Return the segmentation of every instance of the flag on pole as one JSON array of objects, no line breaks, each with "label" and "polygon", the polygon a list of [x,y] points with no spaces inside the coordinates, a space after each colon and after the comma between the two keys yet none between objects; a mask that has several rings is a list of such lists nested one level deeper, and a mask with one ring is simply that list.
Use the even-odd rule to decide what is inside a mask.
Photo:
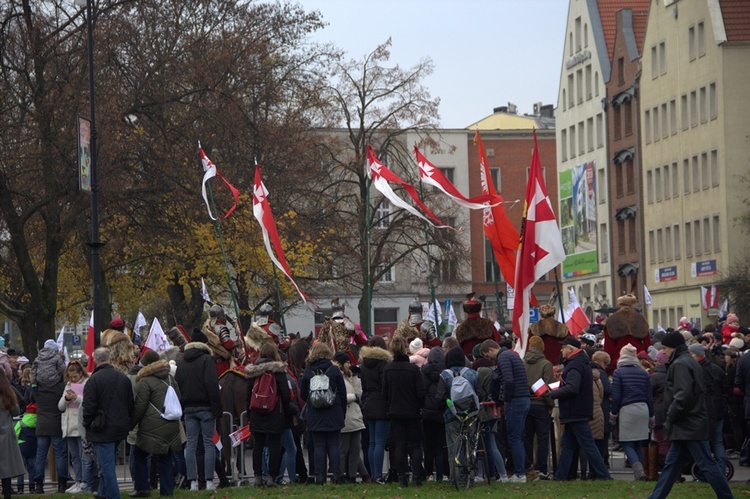
[{"label": "flag on pole", "polygon": [[59,351],[64,353],[64,359],[66,367],[70,362],[70,360],[67,347],[64,342],[64,334],[65,328],[64,325],[61,329],[56,341]]},{"label": "flag on pole", "polygon": [[651,306],[652,304],[652,297],[646,285],[644,283],[644,302],[646,306]]},{"label": "flag on pole", "polygon": [[[378,159],[372,147],[367,145],[368,175],[376,189],[395,205],[424,220],[430,224],[438,228],[453,228],[442,223],[427,207],[421,200],[415,188],[402,180],[382,163]],[[394,192],[388,182],[393,182],[400,185],[404,188],[414,201],[427,216],[424,215],[407,203]]]},{"label": "flag on pole", "polygon": [[225,219],[231,215],[234,211],[236,209],[239,198],[239,190],[227,181],[212,162],[206,155],[199,143],[199,154],[204,171],[204,175],[202,183],[202,195],[208,211],[209,216],[213,221],[217,220],[212,213],[209,200],[207,194],[207,190],[206,186],[208,181],[212,178],[218,176],[230,190],[234,199],[234,203],[220,219]]},{"label": "flag on pole", "polygon": [[[426,302],[422,302],[423,310],[423,317],[426,322],[428,320],[439,326],[442,324],[442,311],[440,303],[437,301],[432,304]],[[435,309],[437,309],[438,316],[436,320],[435,316]]]},{"label": "flag on pole", "polygon": [[300,288],[292,277],[291,272],[283,251],[276,224],[267,198],[269,193],[261,179],[261,165],[256,165],[255,177],[253,193],[253,212],[261,227],[265,246],[268,254],[272,261],[287,277],[292,282],[303,301],[306,302],[310,299]]},{"label": "flag on pole", "polygon": [[202,297],[205,302],[212,303],[208,294],[207,288],[203,277],[201,277],[201,293]]},{"label": "flag on pole", "polygon": [[719,310],[719,317],[724,317],[727,315],[728,309],[728,299],[725,299],[722,303]]},{"label": "flag on pole", "polygon": [[498,196],[484,195],[473,198],[468,198],[461,194],[455,186],[450,181],[439,169],[423,156],[415,145],[414,150],[418,167],[421,181],[437,188],[451,198],[458,204],[470,209],[483,209],[489,206],[495,206],[502,203],[502,198]]},{"label": "flag on pole", "polygon": [[87,332],[87,336],[84,351],[88,358],[87,366],[87,370],[90,374],[94,371],[95,367],[95,363],[93,357],[93,353],[95,349],[95,342],[94,319],[93,309],[92,311],[90,321]]},{"label": "flag on pole", "polygon": [[140,338],[141,334],[141,328],[148,325],[146,320],[142,313],[139,311],[136,318],[135,323],[133,327],[133,334],[134,338],[136,337]]},{"label": "flag on pole", "polygon": [[715,284],[709,288],[701,286],[701,301],[703,310],[707,311],[712,308],[716,309],[719,308],[719,299]]},{"label": "flag on pole", "polygon": [[[507,283],[513,283],[515,279],[516,267],[516,251],[519,245],[519,234],[511,223],[503,206],[500,204],[493,207],[485,207],[483,215],[483,228],[485,235],[490,242],[499,268],[503,277]],[[475,135],[475,142],[478,146],[480,161],[480,176],[483,195],[502,198],[496,192],[491,176],[479,129]]]},{"label": "flag on pole", "polygon": [[586,327],[588,327],[590,322],[588,318],[579,303],[573,287],[569,287],[569,302],[565,313],[564,322],[568,328],[571,334],[575,336],[584,331]]},{"label": "flag on pole", "polygon": [[529,309],[533,286],[539,279],[562,263],[565,257],[561,235],[542,175],[536,133],[534,132],[534,146],[526,191],[521,235],[514,287],[515,291],[513,317],[513,328],[519,339],[515,349],[522,358],[526,352],[529,323]]},{"label": "flag on pole", "polygon": [[447,318],[448,323],[450,327],[455,327],[458,322],[451,300],[446,300]]},{"label": "flag on pole", "polygon": [[147,350],[153,350],[159,352],[166,350],[170,348],[170,344],[160,324],[159,320],[155,317],[153,320],[148,337],[143,347],[143,354]]}]

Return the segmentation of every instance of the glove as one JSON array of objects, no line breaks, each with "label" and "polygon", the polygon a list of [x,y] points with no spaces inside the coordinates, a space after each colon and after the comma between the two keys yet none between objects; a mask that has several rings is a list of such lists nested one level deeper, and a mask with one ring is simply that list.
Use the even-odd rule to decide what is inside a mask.
[{"label": "glove", "polygon": [[617,419],[617,415],[615,414],[610,413],[609,418],[609,420],[610,424],[614,426],[616,423]]},{"label": "glove", "polygon": [[648,426],[651,431],[655,426],[655,416],[651,416],[649,419]]}]

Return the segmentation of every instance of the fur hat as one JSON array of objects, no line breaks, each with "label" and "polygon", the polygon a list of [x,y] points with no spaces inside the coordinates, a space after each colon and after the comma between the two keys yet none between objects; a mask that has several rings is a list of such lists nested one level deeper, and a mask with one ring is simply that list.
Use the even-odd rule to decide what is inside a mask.
[{"label": "fur hat", "polygon": [[110,324],[110,328],[122,331],[123,330],[125,325],[123,320],[120,318],[115,318],[111,320]]},{"label": "fur hat", "polygon": [[208,339],[206,335],[199,329],[195,328],[192,333],[191,340],[193,342],[198,342],[206,344],[208,343]]},{"label": "fur hat", "polygon": [[462,307],[465,313],[470,314],[475,314],[481,312],[482,306],[481,301],[475,299],[475,294],[476,293],[472,292],[466,295],[466,301],[464,301]]},{"label": "fur hat", "polygon": [[631,356],[635,356],[637,355],[637,351],[636,347],[629,343],[627,344],[621,348],[620,352],[620,356],[624,356],[627,355]]},{"label": "fur hat", "polygon": [[739,322],[738,316],[736,314],[732,313],[731,313],[727,315],[727,317],[726,322],[729,323],[735,322]]},{"label": "fur hat", "polygon": [[538,336],[531,336],[529,339],[528,343],[528,347],[531,348],[536,348],[542,351],[544,351],[545,344],[542,338]]},{"label": "fur hat", "polygon": [[706,355],[706,348],[703,344],[697,343],[696,343],[689,346],[688,349],[690,353],[698,357],[705,357]]},{"label": "fur hat", "polygon": [[421,339],[419,338],[415,338],[409,345],[409,351],[411,354],[415,354],[420,350],[423,348],[423,343]]},{"label": "fur hat", "polygon": [[740,338],[735,337],[731,341],[730,339],[729,345],[730,347],[734,347],[740,350],[745,347],[745,342]]},{"label": "fur hat", "polygon": [[667,334],[662,340],[662,345],[666,347],[672,348],[676,348],[681,345],[685,345],[685,339],[683,335],[676,331],[674,331]]},{"label": "fur hat", "polygon": [[556,310],[556,308],[552,305],[545,304],[540,306],[539,307],[539,312],[542,318],[550,317],[554,315]]},{"label": "fur hat", "polygon": [[627,294],[617,298],[617,305],[621,307],[631,307],[637,303],[637,298],[632,294]]},{"label": "fur hat", "polygon": [[59,351],[58,345],[55,340],[49,339],[47,340],[46,340],[44,344],[44,348],[50,349],[55,351]]}]

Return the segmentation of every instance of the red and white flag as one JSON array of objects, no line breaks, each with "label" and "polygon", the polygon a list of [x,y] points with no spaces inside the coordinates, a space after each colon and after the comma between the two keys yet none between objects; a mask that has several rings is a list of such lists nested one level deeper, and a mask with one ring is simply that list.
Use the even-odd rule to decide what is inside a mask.
[{"label": "red and white flag", "polygon": [[549,391],[549,387],[548,386],[542,378],[541,378],[535,382],[532,386],[532,390],[535,394],[537,397],[541,397],[545,392]]},{"label": "red and white flag", "polygon": [[565,257],[561,235],[543,178],[536,135],[534,131],[534,146],[527,185],[521,235],[514,287],[515,291],[513,317],[513,329],[519,338],[514,349],[523,357],[526,351],[529,325],[529,306],[534,284],[542,277],[562,263]]},{"label": "red and white flag", "polygon": [[220,451],[223,449],[223,445],[221,441],[221,437],[216,429],[215,432],[212,438],[212,442],[213,442],[217,450]]},{"label": "red and white flag", "polygon": [[701,286],[701,298],[702,306],[703,310],[707,311],[712,308],[717,310],[719,307],[719,298],[717,290],[715,285],[712,285],[711,288]]},{"label": "red and white flag", "polygon": [[269,193],[261,179],[261,169],[260,165],[256,165],[254,186],[253,193],[253,212],[261,227],[264,243],[268,254],[272,261],[287,277],[292,282],[303,301],[307,302],[309,298],[300,288],[292,277],[291,272],[283,251],[276,223],[271,210],[270,204],[267,198]]},{"label": "red and white flag", "polygon": [[171,346],[156,316],[153,320],[148,336],[143,346],[143,353],[148,350],[153,350],[159,352],[166,350]]},{"label": "red and white flag", "polygon": [[[520,238],[519,234],[510,221],[503,206],[501,204],[491,207],[485,207],[483,214],[483,229],[486,237],[490,241],[497,264],[506,283],[514,283],[516,271],[516,252],[518,248]],[[479,129],[475,135],[475,142],[479,148],[480,166],[480,176],[483,196],[498,197],[502,202],[502,197],[498,195],[493,184]]]},{"label": "red and white flag", "polygon": [[209,217],[213,220],[217,220],[212,213],[211,207],[207,193],[207,184],[210,179],[217,176],[222,180],[232,193],[234,199],[234,203],[220,219],[225,219],[231,215],[236,208],[239,198],[239,190],[227,181],[212,162],[207,156],[199,144],[199,154],[205,174],[202,183],[202,195],[208,211]]},{"label": "red and white flag", "polygon": [[95,363],[93,357],[93,353],[95,349],[95,342],[94,319],[94,315],[92,310],[89,324],[84,352],[88,356],[87,370],[90,374],[94,371],[95,367]]},{"label": "red and white flag", "polygon": [[240,428],[234,432],[229,434],[230,440],[233,448],[238,446],[244,441],[251,437],[251,433],[249,425],[244,425],[246,426]]},{"label": "red and white flag", "polygon": [[569,299],[568,306],[564,314],[564,322],[568,328],[570,333],[575,336],[582,332],[589,326],[590,322],[588,318],[579,303],[573,287],[569,287]]},{"label": "red and white flag", "polygon": [[[415,188],[402,180],[382,163],[378,159],[372,147],[367,145],[367,151],[368,175],[376,189],[388,199],[393,204],[424,220],[430,224],[438,228],[453,228],[442,223],[427,207],[421,200]],[[390,181],[400,185],[404,188],[414,201],[427,216],[425,216],[402,199],[395,193],[389,184]]]},{"label": "red and white flag", "polygon": [[498,196],[484,195],[472,198],[466,198],[435,165],[425,158],[415,145],[414,150],[418,167],[421,181],[437,188],[447,195],[457,203],[469,209],[483,209],[489,206],[495,206],[502,203],[502,198]]}]

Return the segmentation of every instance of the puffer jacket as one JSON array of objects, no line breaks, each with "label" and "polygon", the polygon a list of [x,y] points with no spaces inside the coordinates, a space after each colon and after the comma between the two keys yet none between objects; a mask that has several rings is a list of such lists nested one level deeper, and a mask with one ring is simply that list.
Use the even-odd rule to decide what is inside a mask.
[{"label": "puffer jacket", "polygon": [[497,361],[496,380],[502,389],[503,399],[506,403],[515,398],[529,398],[529,393],[526,372],[523,361],[516,352],[510,350],[502,346],[497,356]]},{"label": "puffer jacket", "polygon": [[602,408],[602,402],[604,395],[604,389],[600,377],[600,373],[598,368],[592,366],[593,388],[593,417],[589,423],[594,440],[600,440],[604,438],[604,414]]},{"label": "puffer jacket", "polygon": [[[62,438],[73,437],[80,437],[79,424],[79,417],[80,407],[83,401],[83,392],[78,396],[75,401],[70,401],[66,400],[66,394],[67,390],[71,389],[71,383],[68,381],[58,403],[58,408],[61,413]],[[88,378],[82,378],[79,384],[84,386]]]},{"label": "puffer jacket", "polygon": [[302,399],[307,402],[310,391],[310,380],[319,372],[325,372],[336,391],[336,401],[331,407],[323,408],[315,408],[306,403],[304,411],[304,417],[308,430],[312,432],[330,432],[339,431],[343,428],[347,403],[346,388],[341,371],[330,359],[313,357],[311,356],[308,360],[303,376],[300,381],[300,391]]},{"label": "puffer jacket", "polygon": [[559,400],[559,411],[561,423],[590,421],[593,416],[593,376],[589,359],[585,351],[577,349],[564,360],[560,387],[550,394],[551,398]]},{"label": "puffer jacket", "polygon": [[346,386],[347,400],[347,405],[344,428],[340,432],[347,433],[358,431],[365,429],[364,419],[360,405],[360,401],[362,394],[362,384],[360,379],[355,375],[344,375],[343,378]]},{"label": "puffer jacket", "polygon": [[654,413],[656,426],[663,426],[665,420],[664,401],[664,392],[667,375],[667,364],[660,364],[654,367],[654,371],[650,377],[651,391],[654,402]]},{"label": "puffer jacket", "polygon": [[161,416],[168,387],[171,385],[179,399],[181,394],[178,384],[171,378],[169,363],[165,360],[160,360],[143,367],[136,376],[135,408],[130,421],[130,428],[138,427],[136,438],[136,445],[147,454],[162,455],[180,451],[182,447],[180,433],[179,420],[171,421],[166,420]]},{"label": "puffer jacket", "polygon": [[286,368],[283,362],[261,358],[245,368],[245,374],[247,378],[247,393],[246,398],[249,407],[252,396],[254,385],[265,372],[270,372],[274,374],[279,400],[271,413],[263,414],[248,408],[251,428],[254,432],[269,434],[281,434],[290,422],[287,418],[290,412],[290,392],[286,375]]},{"label": "puffer jacket", "polygon": [[426,395],[422,413],[424,419],[440,423],[444,422],[442,411],[438,409],[435,399],[437,388],[440,381],[440,373],[445,369],[444,358],[444,353],[441,347],[433,347],[428,356],[428,362],[420,368],[423,375]]},{"label": "puffer jacket", "polygon": [[708,440],[710,435],[710,422],[707,410],[703,374],[701,367],[688,351],[687,346],[681,345],[676,348],[667,364],[668,368],[664,394],[665,422],[665,439],[673,441],[678,440]]},{"label": "puffer jacket", "polygon": [[646,403],[649,410],[649,416],[654,416],[654,411],[653,396],[651,388],[651,380],[648,374],[640,365],[641,364],[635,364],[621,365],[614,371],[612,383],[612,399],[610,408],[611,414],[618,414],[621,407],[635,403]]},{"label": "puffer jacket", "polygon": [[176,376],[176,380],[180,387],[182,395],[181,401],[185,412],[196,412],[206,410],[211,411],[215,420],[222,417],[217,370],[210,347],[206,344],[198,342],[191,342],[186,345],[182,359],[178,360]]},{"label": "puffer jacket", "polygon": [[540,379],[543,379],[547,385],[554,382],[553,366],[546,358],[543,351],[537,348],[528,348],[523,359],[527,376],[527,384],[529,389],[530,403],[533,405],[538,405],[550,408],[555,405],[549,395],[549,391],[546,392],[539,398],[530,387]]},{"label": "puffer jacket", "polygon": [[359,352],[363,393],[362,402],[362,410],[365,420],[383,420],[388,419],[386,402],[382,387],[383,381],[383,373],[385,366],[393,360],[392,354],[387,350],[377,347],[362,347]]},{"label": "puffer jacket", "polygon": [[39,387],[49,387],[59,384],[63,379],[65,368],[65,363],[57,351],[49,348],[43,348],[39,350],[38,355],[32,364],[32,385],[36,385]]}]

